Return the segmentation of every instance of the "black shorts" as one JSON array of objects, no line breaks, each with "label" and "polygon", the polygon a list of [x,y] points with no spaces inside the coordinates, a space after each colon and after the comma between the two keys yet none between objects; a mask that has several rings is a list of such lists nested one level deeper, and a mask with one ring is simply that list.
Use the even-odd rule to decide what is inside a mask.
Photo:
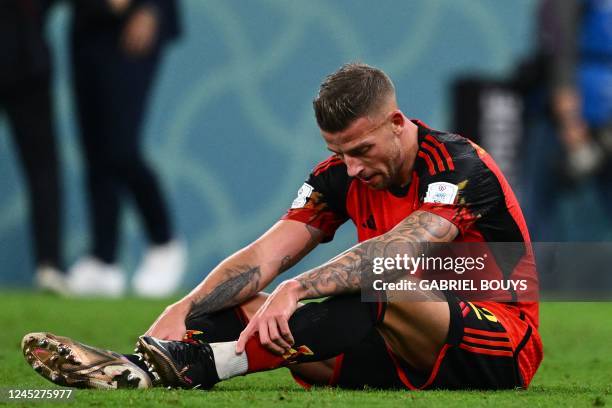
[{"label": "black shorts", "polygon": [[[450,310],[450,325],[447,340],[439,354],[431,373],[423,373],[414,369],[390,350],[377,330],[373,329],[364,341],[336,358],[334,372],[329,385],[350,389],[376,388],[381,389],[503,389],[522,388],[526,386],[520,374],[517,355],[521,351],[516,346],[512,346],[507,331],[488,310],[464,302],[452,295],[446,294]],[[294,374],[295,379],[301,386],[309,387],[308,382]],[[530,329],[521,343],[526,344],[531,334]]]}]

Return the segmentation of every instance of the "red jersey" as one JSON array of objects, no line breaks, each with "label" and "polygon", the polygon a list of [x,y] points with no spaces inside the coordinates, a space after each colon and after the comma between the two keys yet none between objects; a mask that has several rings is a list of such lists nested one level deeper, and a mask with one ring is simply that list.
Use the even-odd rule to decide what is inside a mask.
[{"label": "red jersey", "polygon": [[[304,222],[325,232],[324,242],[331,240],[337,228],[350,218],[357,228],[359,242],[384,234],[416,210],[431,212],[452,222],[460,232],[453,242],[521,243],[508,247],[514,250],[490,250],[501,278],[509,279],[526,279],[531,288],[537,288],[537,278],[528,230],[518,202],[509,184],[491,157],[479,146],[463,137],[430,129],[419,121],[413,121],[418,127],[418,138],[419,146],[410,184],[402,189],[374,190],[358,179],[348,176],[345,164],[339,159],[332,156],[316,166],[298,193],[297,197],[283,218]],[[532,294],[528,301],[511,293],[504,301],[515,305],[529,320],[534,327],[538,327],[538,305]]]}]

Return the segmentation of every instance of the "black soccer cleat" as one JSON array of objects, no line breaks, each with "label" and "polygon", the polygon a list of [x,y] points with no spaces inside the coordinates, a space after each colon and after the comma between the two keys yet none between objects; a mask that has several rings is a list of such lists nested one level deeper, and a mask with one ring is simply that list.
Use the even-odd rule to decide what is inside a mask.
[{"label": "black soccer cleat", "polygon": [[191,389],[196,388],[209,389],[220,381],[216,369],[213,352],[208,343],[198,344],[180,341],[166,341],[148,336],[140,336],[138,343],[138,351],[143,355],[145,363],[153,375],[159,378],[159,382],[166,387],[174,387]]}]

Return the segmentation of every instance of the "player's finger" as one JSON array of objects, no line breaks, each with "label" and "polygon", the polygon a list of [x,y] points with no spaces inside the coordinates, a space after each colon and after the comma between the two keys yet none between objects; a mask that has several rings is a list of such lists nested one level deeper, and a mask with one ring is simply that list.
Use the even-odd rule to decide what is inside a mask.
[{"label": "player's finger", "polygon": [[262,320],[259,325],[259,335],[260,343],[267,349],[271,352],[275,354],[283,355],[283,350],[273,342],[270,340],[269,329],[269,325],[267,320]]},{"label": "player's finger", "polygon": [[278,320],[270,320],[268,324],[270,338],[272,342],[282,349],[283,353],[290,348],[290,346],[279,333],[278,324]]},{"label": "player's finger", "polygon": [[292,347],[295,342],[291,332],[288,324],[288,320],[284,319],[279,319],[277,320],[280,331],[280,333],[283,339]]},{"label": "player's finger", "polygon": [[241,333],[238,340],[236,347],[236,353],[240,354],[244,351],[246,343],[253,333],[254,321],[255,320],[251,320],[247,326]]}]

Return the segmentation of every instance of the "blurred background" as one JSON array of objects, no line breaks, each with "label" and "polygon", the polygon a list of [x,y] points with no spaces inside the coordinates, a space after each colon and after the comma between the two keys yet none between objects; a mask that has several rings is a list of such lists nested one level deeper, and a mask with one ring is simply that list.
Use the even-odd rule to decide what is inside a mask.
[{"label": "blurred background", "polygon": [[[597,190],[602,187],[589,167],[581,178],[570,183],[563,173],[565,154],[558,144],[547,104],[547,71],[538,65],[542,53],[542,23],[538,13],[544,2],[533,0],[492,1],[482,0],[422,0],[369,2],[353,0],[293,2],[278,0],[238,1],[179,0],[178,5],[183,34],[164,51],[146,110],[142,141],[147,160],[157,172],[176,234],[187,247],[188,268],[180,286],[192,288],[222,259],[260,235],[285,212],[313,165],[328,156],[313,117],[311,102],[323,77],[348,61],[361,61],[385,70],[395,82],[401,108],[408,117],[418,118],[434,128],[460,132],[482,144],[497,160],[517,192],[536,241],[610,240],[612,229]],[[69,32],[73,9],[60,1],[48,10],[44,32],[52,57],[52,97],[62,190],[63,270],[88,252],[91,236],[85,185],[84,160],[80,151],[72,84]],[[31,286],[35,267],[26,184],[5,114],[0,119],[0,286]],[[139,263],[148,244],[133,204],[122,210],[118,262],[131,276]],[[323,245],[289,273],[296,273],[325,261],[355,242],[354,227],[346,224],[331,244]]]}]

